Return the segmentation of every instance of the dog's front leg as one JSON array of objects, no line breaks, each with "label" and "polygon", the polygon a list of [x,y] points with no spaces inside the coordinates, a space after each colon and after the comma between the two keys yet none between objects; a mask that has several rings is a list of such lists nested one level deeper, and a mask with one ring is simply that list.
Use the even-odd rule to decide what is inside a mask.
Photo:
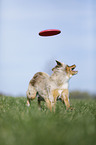
[{"label": "dog's front leg", "polygon": [[58,89],[54,89],[52,92],[52,96],[53,100],[51,103],[54,111],[55,113],[55,106],[57,98],[60,94],[59,95]]},{"label": "dog's front leg", "polygon": [[68,89],[64,89],[62,92],[61,96],[62,102],[63,100],[66,106],[66,109],[69,109],[70,107],[69,98],[69,94]]},{"label": "dog's front leg", "polygon": [[45,101],[47,105],[48,109],[50,109],[51,113],[52,112],[52,108],[51,101],[47,98],[46,97]]}]

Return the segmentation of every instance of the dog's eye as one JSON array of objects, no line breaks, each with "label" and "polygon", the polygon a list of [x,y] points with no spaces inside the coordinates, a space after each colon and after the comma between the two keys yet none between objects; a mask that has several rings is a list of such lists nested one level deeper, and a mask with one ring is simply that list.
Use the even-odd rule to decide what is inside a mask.
[{"label": "dog's eye", "polygon": [[71,68],[71,71],[75,70],[73,69],[75,68]]}]

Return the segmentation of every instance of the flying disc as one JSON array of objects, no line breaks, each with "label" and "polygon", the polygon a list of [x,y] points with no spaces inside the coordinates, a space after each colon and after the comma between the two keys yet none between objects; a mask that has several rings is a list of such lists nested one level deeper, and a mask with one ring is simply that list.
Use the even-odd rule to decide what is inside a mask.
[{"label": "flying disc", "polygon": [[40,32],[39,33],[40,36],[51,36],[56,35],[60,33],[61,33],[61,31],[57,29],[46,29],[48,30],[44,30]]}]

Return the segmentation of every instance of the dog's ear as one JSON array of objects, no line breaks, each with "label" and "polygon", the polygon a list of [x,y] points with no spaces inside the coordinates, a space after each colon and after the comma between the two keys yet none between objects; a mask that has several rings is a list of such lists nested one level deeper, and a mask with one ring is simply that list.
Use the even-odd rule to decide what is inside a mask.
[{"label": "dog's ear", "polygon": [[62,64],[62,63],[56,60],[55,60],[58,66],[61,66]]},{"label": "dog's ear", "polygon": [[57,65],[51,70],[54,71],[52,70],[57,69],[61,67],[62,67],[62,63],[56,60]]}]

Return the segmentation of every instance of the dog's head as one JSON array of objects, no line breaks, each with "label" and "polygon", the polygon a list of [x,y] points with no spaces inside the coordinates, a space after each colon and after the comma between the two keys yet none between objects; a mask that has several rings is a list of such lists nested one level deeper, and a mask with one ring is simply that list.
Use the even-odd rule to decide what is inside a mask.
[{"label": "dog's head", "polygon": [[76,65],[75,64],[71,66],[67,65],[65,65],[65,64],[60,62],[56,60],[57,65],[52,69],[52,71],[57,72],[61,72],[63,74],[68,76],[69,78],[72,77],[72,76],[77,74],[79,72],[74,70],[76,67]]},{"label": "dog's head", "polygon": [[65,69],[66,71],[66,72],[70,77],[77,74],[79,72],[74,70],[76,67],[75,63],[74,65],[70,66],[68,65],[67,64]]}]

